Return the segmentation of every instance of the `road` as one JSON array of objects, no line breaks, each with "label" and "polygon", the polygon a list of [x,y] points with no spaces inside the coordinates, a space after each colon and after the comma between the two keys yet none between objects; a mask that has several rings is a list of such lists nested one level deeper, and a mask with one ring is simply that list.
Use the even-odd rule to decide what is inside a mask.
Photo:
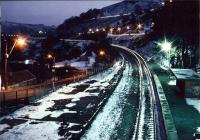
[{"label": "road", "polygon": [[160,125],[160,121],[158,118],[158,108],[155,94],[156,94],[155,84],[154,83],[151,72],[147,64],[143,58],[138,54],[134,51],[122,46],[111,44],[118,49],[123,52],[124,51],[132,56],[132,58],[129,56],[125,58],[127,60],[125,69],[123,73],[123,76],[121,80],[115,90],[102,110],[97,116],[91,126],[82,137],[83,140],[100,139],[106,140],[113,139],[120,139],[124,140],[131,139],[137,140],[146,139],[166,139],[164,133],[158,129],[163,129],[163,125]]}]

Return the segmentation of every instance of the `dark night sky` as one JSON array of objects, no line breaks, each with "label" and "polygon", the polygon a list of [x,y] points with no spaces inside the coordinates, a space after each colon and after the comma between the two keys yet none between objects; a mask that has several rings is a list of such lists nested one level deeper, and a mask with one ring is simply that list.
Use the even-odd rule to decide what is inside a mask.
[{"label": "dark night sky", "polygon": [[76,16],[83,12],[85,12],[91,8],[101,8],[121,1],[119,0],[111,1],[105,0],[107,1],[98,0],[100,1],[1,1],[1,12],[2,20],[5,21],[11,21],[21,23],[41,24],[50,25],[58,25],[62,23],[65,19],[70,17],[72,16]]}]

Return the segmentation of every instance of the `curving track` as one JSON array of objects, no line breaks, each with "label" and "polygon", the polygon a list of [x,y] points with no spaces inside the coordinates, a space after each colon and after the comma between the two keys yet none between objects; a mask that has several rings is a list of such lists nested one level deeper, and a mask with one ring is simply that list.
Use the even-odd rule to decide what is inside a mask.
[{"label": "curving track", "polygon": [[158,139],[166,139],[166,135],[164,131],[163,119],[161,114],[161,110],[156,87],[151,71],[145,60],[136,52],[126,47],[125,47],[118,45],[112,44],[113,47],[124,50],[128,52],[134,56],[138,65],[139,72],[140,78],[140,89],[139,104],[136,121],[135,124],[134,131],[132,139],[136,140],[139,139],[153,139],[151,140]]},{"label": "curving track", "polygon": [[126,61],[124,69],[123,76],[115,90],[112,94],[100,113],[96,117],[91,126],[82,137],[83,140],[91,140],[96,139],[101,140],[113,140],[117,139],[124,140],[130,139],[135,140],[165,140],[166,138],[165,130],[161,111],[160,104],[158,97],[157,88],[154,81],[153,76],[147,64],[143,58],[136,52],[128,48],[113,44],[111,45],[124,55]]}]

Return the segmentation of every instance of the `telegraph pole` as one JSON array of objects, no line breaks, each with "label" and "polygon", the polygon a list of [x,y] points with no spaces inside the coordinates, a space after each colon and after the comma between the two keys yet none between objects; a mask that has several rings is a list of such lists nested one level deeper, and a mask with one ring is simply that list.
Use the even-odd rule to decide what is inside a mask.
[{"label": "telegraph pole", "polygon": [[8,70],[8,68],[7,65],[8,67],[7,61],[8,63],[7,55],[8,57],[7,52],[7,41],[5,47],[4,60],[4,86],[6,91],[8,88],[8,72],[7,74]]},{"label": "telegraph pole", "polygon": [[8,86],[7,71],[7,41],[4,37],[4,43],[1,44],[4,45],[0,47],[2,47],[1,53],[3,54],[1,54],[2,66],[2,87],[0,87],[4,90],[7,90]]}]

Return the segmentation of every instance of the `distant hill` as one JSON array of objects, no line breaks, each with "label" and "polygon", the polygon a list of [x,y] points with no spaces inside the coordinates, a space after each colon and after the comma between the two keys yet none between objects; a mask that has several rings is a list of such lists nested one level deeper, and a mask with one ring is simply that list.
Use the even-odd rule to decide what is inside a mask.
[{"label": "distant hill", "polygon": [[49,33],[54,31],[56,27],[54,26],[48,26],[41,24],[30,24],[18,23],[6,21],[2,21],[1,24],[1,32],[5,34],[18,34],[22,33],[20,34],[34,35],[39,33],[39,31],[42,31],[44,33]]},{"label": "distant hill", "polygon": [[101,9],[101,12],[102,16],[105,16],[125,14],[133,12],[135,12],[133,13],[137,12],[138,5],[140,9],[141,8],[142,11],[148,10],[152,8],[155,8],[159,6],[161,2],[161,0],[127,0],[125,1],[124,1],[108,6]]},{"label": "distant hill", "polygon": [[83,32],[87,32],[89,28],[98,28],[114,26],[120,25],[124,17],[125,18],[131,18],[132,15],[138,16],[143,14],[151,10],[153,10],[160,7],[161,5],[161,0],[126,0],[128,1],[123,1],[103,8],[101,9],[91,9],[88,11],[84,13],[80,14],[80,16],[74,17],[67,19],[60,25],[58,27],[56,30],[57,34],[60,36],[70,37],[76,33]]}]

